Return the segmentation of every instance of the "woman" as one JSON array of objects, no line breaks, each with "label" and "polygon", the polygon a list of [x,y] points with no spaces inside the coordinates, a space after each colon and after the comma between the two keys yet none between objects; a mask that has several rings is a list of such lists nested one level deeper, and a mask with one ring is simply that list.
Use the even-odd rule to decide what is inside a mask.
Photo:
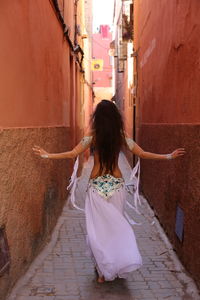
[{"label": "woman", "polygon": [[99,284],[105,280],[112,280],[117,277],[125,277],[128,273],[137,269],[142,265],[142,260],[140,255],[132,228],[126,219],[124,214],[125,194],[125,186],[121,171],[118,165],[118,160],[119,154],[123,146],[127,147],[131,152],[141,158],[163,160],[174,159],[185,154],[184,148],[177,149],[170,154],[158,154],[147,152],[140,147],[130,138],[125,135],[122,118],[115,104],[107,100],[102,100],[97,106],[92,118],[92,129],[73,150],[62,153],[49,153],[36,145],[33,149],[35,154],[44,158],[55,159],[75,158],[91,146],[94,148],[94,165],[91,173],[87,191],[85,207],[87,234],[87,241],[93,257],[99,277],[98,278]]}]

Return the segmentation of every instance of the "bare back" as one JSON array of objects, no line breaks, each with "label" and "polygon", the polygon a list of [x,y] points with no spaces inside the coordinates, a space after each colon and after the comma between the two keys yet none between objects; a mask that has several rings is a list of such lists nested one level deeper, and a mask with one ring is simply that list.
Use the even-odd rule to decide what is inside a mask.
[{"label": "bare back", "polygon": [[[111,172],[107,172],[105,168],[100,172],[100,165],[99,156],[97,151],[94,151],[94,164],[90,177],[91,179],[95,178],[99,176],[102,176],[106,174],[109,174],[117,178],[122,178],[122,174],[118,165],[118,159],[119,155],[117,156],[116,161],[116,165],[112,173]],[[83,138],[79,144],[70,152],[72,155],[72,157],[77,156],[86,150],[92,145],[95,150],[95,144],[94,140],[93,135],[94,134],[90,133],[83,137]],[[125,143],[129,150],[132,151],[133,148],[135,143],[131,138],[125,137]]]},{"label": "bare back", "polygon": [[[100,167],[99,157],[97,152],[95,150],[94,157],[94,164],[91,174],[90,178],[97,178],[95,177],[101,176],[109,173],[104,169],[101,173],[101,174],[99,173]],[[121,178],[122,176],[122,174],[119,168],[118,164],[117,164],[112,174],[110,173],[108,174],[112,175],[117,178]]]}]

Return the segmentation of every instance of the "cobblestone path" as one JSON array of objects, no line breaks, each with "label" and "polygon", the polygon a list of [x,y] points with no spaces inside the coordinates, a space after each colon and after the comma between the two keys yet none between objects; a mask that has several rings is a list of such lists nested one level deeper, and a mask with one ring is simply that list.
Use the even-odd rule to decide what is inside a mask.
[{"label": "cobblestone path", "polygon": [[[154,215],[144,198],[142,197],[141,216],[134,216],[137,221],[142,222],[141,226],[134,225],[134,230],[143,259],[144,264],[142,268],[132,273],[128,279],[116,279],[115,281],[102,284],[96,283],[96,276],[92,261],[85,254],[85,219],[83,213],[69,208],[67,204],[64,208],[61,216],[53,233],[51,241],[39,256],[35,260],[26,274],[17,284],[10,295],[9,300],[118,300],[160,300],[165,299],[170,300],[192,299],[196,300],[200,299],[198,292],[194,283],[188,275],[178,260]],[[84,168],[85,175],[81,178],[80,200],[84,198],[84,194],[83,190],[89,174],[92,165],[91,158]],[[120,160],[121,169],[125,178],[130,174],[130,167],[122,154]]]}]

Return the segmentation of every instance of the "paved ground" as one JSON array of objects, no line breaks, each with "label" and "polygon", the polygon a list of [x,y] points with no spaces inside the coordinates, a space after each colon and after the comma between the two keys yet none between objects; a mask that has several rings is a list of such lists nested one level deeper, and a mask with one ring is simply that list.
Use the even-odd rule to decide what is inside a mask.
[{"label": "paved ground", "polygon": [[[55,229],[49,244],[33,263],[26,275],[18,283],[10,295],[9,300],[101,300],[140,300],[151,300],[172,299],[170,300],[191,299],[198,300],[200,298],[192,279],[188,277],[182,266],[177,259],[161,228],[144,198],[142,198],[141,216],[134,217],[143,224],[140,226],[134,226],[134,229],[142,256],[144,264],[142,268],[132,273],[127,280],[119,279],[112,282],[107,282],[103,284],[96,283],[96,277],[92,261],[85,254],[85,221],[83,213],[69,208],[67,203]],[[79,194],[80,203],[84,198],[84,191],[91,165],[91,160],[86,164]],[[122,154],[120,161],[121,167],[124,177],[129,176],[130,169]]]}]

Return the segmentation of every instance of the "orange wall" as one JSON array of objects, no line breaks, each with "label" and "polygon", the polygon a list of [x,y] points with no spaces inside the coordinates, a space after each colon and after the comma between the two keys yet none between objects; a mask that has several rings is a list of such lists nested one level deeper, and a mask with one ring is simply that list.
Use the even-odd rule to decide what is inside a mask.
[{"label": "orange wall", "polygon": [[73,42],[74,38],[74,25],[73,27],[74,21],[74,14],[75,16],[74,3],[76,1],[71,1],[67,0],[67,1],[65,0],[64,3],[64,15],[65,23],[68,25],[70,38]]},{"label": "orange wall", "polygon": [[200,51],[200,2],[196,0],[185,0],[177,1],[159,0],[153,1],[149,0],[135,1],[135,10],[136,14],[135,23],[135,46],[138,51],[139,92],[140,97],[141,121],[145,123],[195,123],[200,122],[200,102],[199,97],[200,75],[199,59]]},{"label": "orange wall", "polygon": [[[0,196],[0,226],[5,226],[5,230],[8,241],[9,251],[11,257],[10,272],[4,272],[0,279],[0,299],[4,299],[6,294],[13,286],[18,278],[22,275],[45,244],[53,229],[67,197],[66,185],[72,170],[72,161],[54,161],[44,160],[35,156],[32,150],[33,145],[39,145],[50,152],[61,152],[69,150],[80,139],[83,128],[83,76],[68,43],[63,35],[63,29],[51,1],[47,0],[43,1],[37,0],[32,1],[22,0],[18,1],[2,0],[0,4],[0,34],[1,38],[0,53],[0,126],[0,146],[2,150],[0,162],[1,191]],[[74,29],[74,18],[65,21]],[[73,5],[73,0],[69,1]],[[64,2],[69,4],[68,0]]]},{"label": "orange wall", "polygon": [[[200,127],[200,102],[199,97],[200,75],[200,38],[200,2],[196,0],[176,0],[172,1],[164,0],[145,0],[141,1],[135,0],[134,32],[135,36],[134,46],[137,52],[137,69],[138,73],[137,108],[138,139],[141,147],[147,151],[158,153],[170,153],[175,149],[183,146],[186,150],[186,155],[171,162],[143,160],[141,164],[141,176],[142,190],[154,209],[169,238],[186,268],[200,286],[200,265],[199,257],[200,241],[196,237],[200,223],[200,171],[199,167],[200,163],[199,147]],[[182,242],[175,233],[178,206],[182,209],[184,216],[183,226],[185,231]]]},{"label": "orange wall", "polygon": [[69,82],[69,48],[66,41],[63,38],[63,33],[62,28],[49,1],[44,1],[36,0],[32,1],[22,0],[18,1],[6,0],[2,0],[0,11],[0,34],[2,42],[0,48],[0,63],[1,67],[0,78],[0,127],[14,127],[49,126],[60,125],[69,126],[69,120],[70,116],[69,109]]}]

